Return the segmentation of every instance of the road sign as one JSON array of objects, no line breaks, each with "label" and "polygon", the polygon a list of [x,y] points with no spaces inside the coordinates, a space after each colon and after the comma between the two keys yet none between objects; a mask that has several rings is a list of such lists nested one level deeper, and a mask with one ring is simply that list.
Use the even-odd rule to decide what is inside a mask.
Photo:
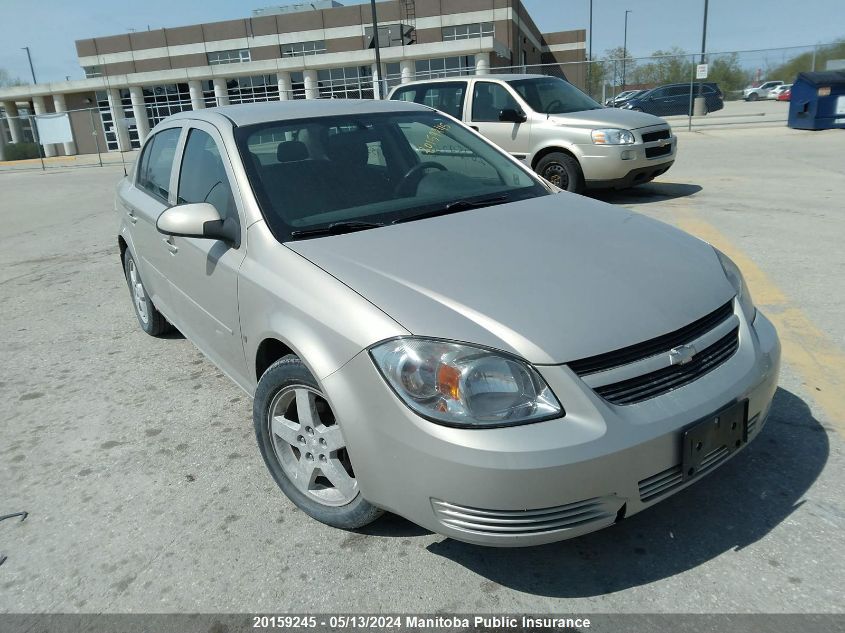
[{"label": "road sign", "polygon": [[706,79],[708,75],[708,64],[698,64],[696,67],[696,79]]}]

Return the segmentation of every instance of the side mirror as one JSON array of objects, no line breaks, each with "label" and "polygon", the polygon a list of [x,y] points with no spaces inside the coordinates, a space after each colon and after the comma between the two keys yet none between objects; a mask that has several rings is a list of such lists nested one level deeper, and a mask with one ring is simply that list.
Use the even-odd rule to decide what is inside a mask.
[{"label": "side mirror", "polygon": [[165,209],[157,219],[156,227],[159,232],[166,235],[220,240],[232,244],[237,245],[239,241],[239,231],[236,222],[230,219],[223,220],[215,207],[208,203],[187,203]]},{"label": "side mirror", "polygon": [[499,111],[499,121],[508,122],[521,123],[527,121],[527,115],[520,110],[510,108]]}]

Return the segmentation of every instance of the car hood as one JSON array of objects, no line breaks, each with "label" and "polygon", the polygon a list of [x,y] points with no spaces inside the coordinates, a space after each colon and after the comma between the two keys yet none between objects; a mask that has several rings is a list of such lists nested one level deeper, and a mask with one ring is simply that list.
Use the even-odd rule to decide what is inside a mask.
[{"label": "car hood", "polygon": [[365,297],[415,335],[471,342],[512,352],[536,364],[558,364],[614,350],[676,330],[714,310],[735,295],[711,246],[670,226],[629,211],[569,193],[559,194],[348,234],[285,243],[291,248]]},{"label": "car hood", "polygon": [[664,120],[654,115],[615,108],[603,108],[599,109],[563,114],[554,114],[549,117],[549,122],[562,125],[590,127],[619,127],[631,130],[646,127],[658,125],[667,125]]}]

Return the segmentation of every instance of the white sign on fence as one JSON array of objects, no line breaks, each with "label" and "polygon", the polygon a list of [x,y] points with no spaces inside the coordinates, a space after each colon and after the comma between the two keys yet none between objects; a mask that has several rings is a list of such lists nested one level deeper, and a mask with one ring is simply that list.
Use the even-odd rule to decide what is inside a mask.
[{"label": "white sign on fence", "polygon": [[58,143],[73,142],[73,137],[68,113],[56,113],[39,115],[35,117],[39,140],[42,145]]},{"label": "white sign on fence", "polygon": [[698,64],[696,67],[696,79],[706,79],[708,75],[708,64]]}]

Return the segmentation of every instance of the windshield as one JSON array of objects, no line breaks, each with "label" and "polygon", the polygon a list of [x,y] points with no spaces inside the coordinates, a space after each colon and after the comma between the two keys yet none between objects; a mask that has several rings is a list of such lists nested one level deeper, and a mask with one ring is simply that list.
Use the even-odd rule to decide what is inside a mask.
[{"label": "windshield", "polygon": [[602,106],[570,83],[562,79],[553,77],[539,78],[515,80],[508,82],[536,113],[555,114],[569,113],[604,108]]},{"label": "windshield", "polygon": [[275,237],[281,241],[316,236],[340,229],[359,230],[446,212],[452,213],[551,193],[528,171],[450,118],[435,112],[421,112],[354,115],[271,122],[235,129],[239,150],[263,215]]}]

